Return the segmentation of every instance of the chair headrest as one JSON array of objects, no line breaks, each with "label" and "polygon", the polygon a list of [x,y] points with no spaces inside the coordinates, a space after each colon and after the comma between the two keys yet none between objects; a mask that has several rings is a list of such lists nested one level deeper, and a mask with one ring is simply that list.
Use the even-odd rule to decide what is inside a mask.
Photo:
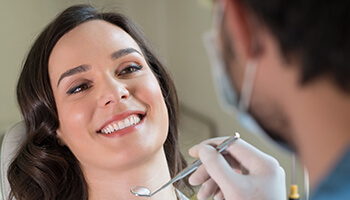
[{"label": "chair headrest", "polygon": [[22,121],[13,126],[5,135],[2,142],[1,151],[1,159],[0,163],[1,169],[1,183],[2,195],[3,199],[8,199],[9,194],[11,189],[8,181],[7,174],[8,168],[10,164],[13,160],[17,153],[18,148],[22,143],[26,137],[26,130],[25,123]]}]

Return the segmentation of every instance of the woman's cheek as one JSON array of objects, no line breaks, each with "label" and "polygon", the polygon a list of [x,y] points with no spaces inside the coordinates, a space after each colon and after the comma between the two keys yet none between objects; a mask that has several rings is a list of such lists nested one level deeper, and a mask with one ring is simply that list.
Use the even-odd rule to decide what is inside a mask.
[{"label": "woman's cheek", "polygon": [[162,92],[159,84],[157,80],[153,75],[144,87],[148,88],[143,91],[149,91],[144,94],[146,99],[150,102],[149,104],[151,107],[151,111],[154,116],[155,116],[155,120],[157,124],[157,126],[162,126],[162,130],[165,130],[166,134],[167,133],[168,129],[168,117],[168,112]]},{"label": "woman's cheek", "polygon": [[58,109],[59,118],[60,122],[60,127],[68,132],[77,132],[81,131],[85,129],[90,125],[89,120],[91,120],[92,114],[92,109],[93,107],[86,102],[81,101],[79,102],[70,103],[72,102],[66,102],[66,104],[62,104],[61,109],[62,110]]},{"label": "woman's cheek", "polygon": [[[147,76],[147,80],[143,81],[143,84],[139,84],[144,87],[140,91],[146,100],[147,98],[149,101],[153,101],[153,103],[158,103],[164,100],[160,86],[157,79],[152,75]],[[143,91],[145,92],[142,92]]]}]

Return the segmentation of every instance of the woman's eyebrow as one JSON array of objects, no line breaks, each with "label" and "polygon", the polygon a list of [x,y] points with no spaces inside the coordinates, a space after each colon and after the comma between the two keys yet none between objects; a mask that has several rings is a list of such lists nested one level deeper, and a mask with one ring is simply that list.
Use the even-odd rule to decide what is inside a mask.
[{"label": "woman's eyebrow", "polygon": [[142,56],[142,54],[140,52],[133,48],[124,48],[126,49],[122,49],[115,52],[111,55],[113,60],[115,60],[123,56],[127,55],[131,53],[137,53]]},{"label": "woman's eyebrow", "polygon": [[84,72],[88,70],[90,70],[90,66],[86,65],[82,65],[78,66],[74,68],[68,70],[61,75],[58,81],[57,86],[57,88],[59,84],[63,78],[74,75],[78,73],[80,73]]},{"label": "woman's eyebrow", "polygon": [[[57,88],[59,84],[63,78],[87,71],[88,70],[90,70],[90,66],[86,65],[80,65],[80,66],[70,69],[63,73],[60,77],[58,81],[57,86]],[[142,56],[142,55],[140,52],[133,48],[124,48],[126,49],[122,49],[115,52],[113,52],[111,56],[113,60],[115,60],[126,55],[133,53],[137,53]]]}]

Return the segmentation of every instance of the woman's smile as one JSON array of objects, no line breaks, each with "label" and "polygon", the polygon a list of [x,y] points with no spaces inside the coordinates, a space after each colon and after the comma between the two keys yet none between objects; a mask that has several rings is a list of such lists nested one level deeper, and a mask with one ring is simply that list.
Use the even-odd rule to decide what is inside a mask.
[{"label": "woman's smile", "polygon": [[135,130],[136,129],[136,125],[140,124],[141,120],[143,119],[145,115],[144,112],[138,111],[128,111],[121,114],[117,115],[114,116],[103,125],[97,132],[102,134],[109,135],[113,133],[120,135],[120,132],[131,132]]}]

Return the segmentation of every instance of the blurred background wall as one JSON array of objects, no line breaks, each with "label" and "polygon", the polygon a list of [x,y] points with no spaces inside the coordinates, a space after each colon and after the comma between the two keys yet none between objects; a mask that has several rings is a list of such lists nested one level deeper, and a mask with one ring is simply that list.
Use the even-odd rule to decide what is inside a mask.
[{"label": "blurred background wall", "polygon": [[[286,171],[287,175],[287,186],[290,181],[291,157],[288,153],[282,152],[264,141],[259,140],[256,136],[241,128],[234,117],[223,112],[219,105],[214,88],[208,60],[202,41],[202,34],[211,27],[211,5],[209,0],[89,0],[8,0],[0,0],[0,22],[1,26],[0,33],[0,97],[1,101],[0,108],[0,134],[4,133],[13,125],[21,120],[15,97],[15,88],[24,58],[36,37],[48,22],[52,20],[60,11],[73,4],[86,3],[91,4],[101,9],[114,10],[121,12],[132,18],[142,29],[171,72],[175,81],[181,105],[181,144],[185,155],[189,147],[207,138],[214,136],[227,136],[236,131],[240,132],[242,138],[267,153],[277,158]],[[301,188],[303,187],[302,172],[299,166],[298,179]],[[188,161],[192,159],[187,156]]]}]

